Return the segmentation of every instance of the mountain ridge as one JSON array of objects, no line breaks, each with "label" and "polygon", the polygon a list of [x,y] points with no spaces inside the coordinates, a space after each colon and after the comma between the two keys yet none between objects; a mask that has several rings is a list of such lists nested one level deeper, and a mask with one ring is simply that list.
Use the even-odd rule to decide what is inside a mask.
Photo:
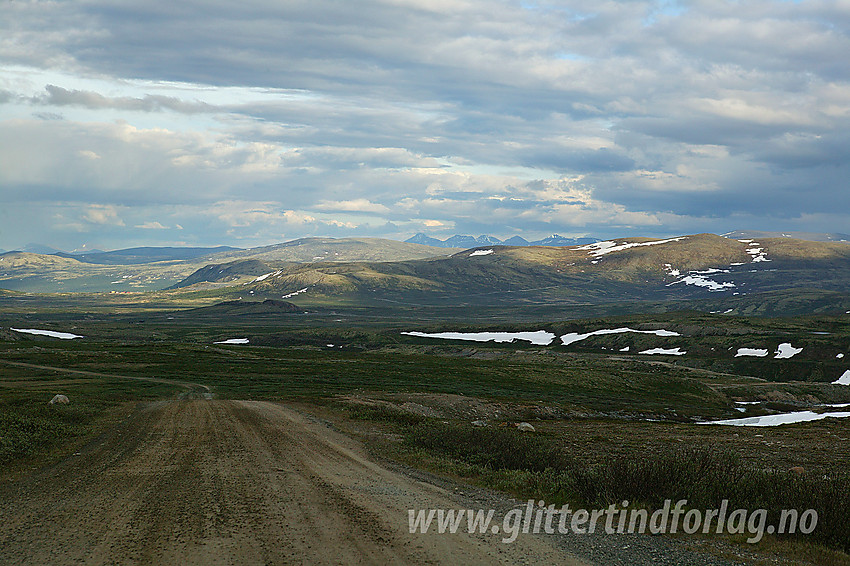
[{"label": "mountain ridge", "polygon": [[305,238],[268,246],[246,249],[224,247],[214,248],[132,248],[98,254],[37,254],[26,252],[10,252],[0,255],[0,286],[15,290],[41,293],[64,292],[147,291],[167,289],[197,274],[194,279],[209,279],[203,271],[206,266],[234,265],[219,269],[225,279],[224,283],[244,277],[261,274],[267,262],[281,263],[320,262],[399,261],[444,256],[457,252],[461,248],[438,248],[376,238]]},{"label": "mountain ridge", "polygon": [[[850,287],[850,247],[842,243],[811,242],[784,238],[744,242],[711,234],[698,234],[665,239],[643,238],[623,238],[570,247],[516,246],[481,246],[455,253],[448,257],[395,262],[327,262],[288,264],[268,262],[244,274],[234,265],[208,266],[204,283],[238,285],[233,292],[248,293],[255,297],[288,298],[298,293],[300,300],[346,300],[378,305],[382,301],[411,305],[518,304],[598,304],[629,301],[668,301],[698,299],[716,301],[751,295],[754,302],[759,294],[804,287],[839,293]],[[177,284],[202,283],[197,278]]]},{"label": "mountain ridge", "polygon": [[599,242],[599,239],[589,237],[569,238],[555,234],[543,239],[530,242],[520,236],[513,236],[503,241],[493,236],[483,235],[476,237],[469,235],[454,235],[443,241],[420,232],[409,238],[404,242],[415,243],[437,247],[455,247],[470,248],[491,245],[524,246],[542,246],[563,247],[577,245],[582,245]]},{"label": "mountain ridge", "polygon": [[173,247],[169,246],[159,247],[146,246],[109,251],[76,252],[57,252],[50,255],[74,259],[82,262],[103,265],[133,265],[166,261],[173,261],[188,260],[224,252],[235,251],[241,249],[227,246],[207,247]]}]

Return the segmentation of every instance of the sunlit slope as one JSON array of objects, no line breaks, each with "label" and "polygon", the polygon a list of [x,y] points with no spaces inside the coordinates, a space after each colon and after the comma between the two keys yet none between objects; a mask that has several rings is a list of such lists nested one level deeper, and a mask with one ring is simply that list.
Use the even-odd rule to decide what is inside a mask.
[{"label": "sunlit slope", "polygon": [[[838,291],[850,289],[850,246],[845,244],[802,241],[788,238],[738,241],[710,234],[699,234],[666,239],[629,238],[571,247],[487,247],[459,252],[445,258],[392,262],[317,262],[300,264],[265,262],[261,266],[253,265],[238,282],[245,291],[270,296],[300,292],[312,295],[353,295],[387,300],[436,301],[454,300],[477,301],[563,300],[577,302],[738,297],[758,293],[803,287]],[[213,281],[226,277],[236,282],[233,264],[205,267],[205,273]],[[185,283],[199,282],[199,273]]]},{"label": "sunlit slope", "polygon": [[[147,291],[164,289],[179,284],[185,286],[203,282],[229,284],[262,274],[269,261],[279,265],[283,262],[379,262],[412,260],[433,257],[444,257],[459,250],[431,247],[422,245],[375,238],[307,238],[275,245],[243,250],[228,248],[221,252],[197,256],[201,248],[136,248],[81,256],[85,261],[66,255],[54,255],[14,252],[0,255],[0,287],[31,292],[80,292]],[[157,258],[173,258],[166,261],[152,261]],[[188,256],[180,260],[181,254]]]}]

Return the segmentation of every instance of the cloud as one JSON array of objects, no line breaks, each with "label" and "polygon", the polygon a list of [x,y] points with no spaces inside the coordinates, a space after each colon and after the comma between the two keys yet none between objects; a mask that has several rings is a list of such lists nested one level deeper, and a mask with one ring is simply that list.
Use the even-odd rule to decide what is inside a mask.
[{"label": "cloud", "polygon": [[208,134],[177,132],[162,128],[139,128],[126,123],[86,123],[67,121],[19,120],[0,121],[0,141],[8,149],[0,154],[0,182],[4,187],[0,200],[24,199],[85,200],[123,204],[138,202],[169,204],[216,200],[246,182],[263,183],[280,167],[280,147],[265,143],[243,143],[230,138]]},{"label": "cloud", "polygon": [[143,229],[148,230],[166,230],[170,228],[164,225],[157,221],[148,221],[141,224],[136,225],[135,228]]},{"label": "cloud", "polygon": [[331,211],[354,212],[381,213],[386,213],[390,211],[388,207],[379,203],[374,203],[364,198],[344,201],[323,201],[317,204],[313,207],[317,210]]},{"label": "cloud", "polygon": [[124,222],[120,217],[116,207],[107,205],[91,205],[83,215],[81,219],[87,223],[101,225],[124,226]]},{"label": "cloud", "polygon": [[198,102],[186,102],[174,97],[147,95],[141,98],[121,97],[110,98],[95,92],[76,90],[69,90],[53,85],[45,85],[46,94],[32,97],[31,102],[35,104],[50,106],[64,106],[68,105],[85,107],[91,109],[116,109],[147,112],[155,112],[165,110],[170,110],[183,113],[190,113],[209,112],[213,110],[212,106]]},{"label": "cloud", "polygon": [[[122,5],[94,0],[83,3],[8,3],[8,18],[0,19],[0,145],[0,198],[6,207],[16,206],[36,227],[38,210],[64,203],[117,207],[128,231],[153,217],[209,240],[279,238],[284,234],[396,234],[418,228],[539,235],[542,231],[590,231],[613,236],[627,230],[664,235],[680,230],[723,231],[742,221],[773,229],[841,230],[850,219],[833,211],[849,208],[850,80],[844,54],[850,51],[850,12],[844,2],[752,0],[744,3],[628,1],[512,2],[407,0],[276,4],[258,0],[235,4],[219,1],[178,6],[164,0]],[[69,214],[66,225],[98,226]],[[168,238],[167,230],[148,230],[147,238]]]}]

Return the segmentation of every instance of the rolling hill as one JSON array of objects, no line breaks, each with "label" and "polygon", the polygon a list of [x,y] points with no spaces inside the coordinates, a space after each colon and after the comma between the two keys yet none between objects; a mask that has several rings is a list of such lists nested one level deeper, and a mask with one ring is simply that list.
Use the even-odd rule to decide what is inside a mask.
[{"label": "rolling hill", "polygon": [[201,283],[239,283],[238,291],[261,297],[287,297],[295,293],[304,294],[300,299],[342,297],[364,302],[385,301],[413,304],[494,304],[511,303],[596,304],[629,301],[707,300],[713,303],[757,295],[804,288],[811,292],[843,294],[850,288],[850,247],[845,244],[804,241],[786,238],[739,241],[711,234],[700,234],[667,239],[629,238],[569,247],[486,247],[463,251],[444,258],[391,262],[312,262],[304,263],[268,262],[245,264],[231,263],[207,267],[178,285],[182,286]]},{"label": "rolling hill", "polygon": [[239,260],[248,258],[263,261],[280,261],[301,263],[306,262],[353,262],[370,261],[374,262],[403,261],[450,255],[462,248],[451,249],[378,238],[304,238],[278,244],[236,251],[220,253],[210,257],[211,261]]},{"label": "rolling hill", "polygon": [[309,304],[414,305],[636,305],[642,302],[665,303],[694,300],[693,308],[710,312],[763,315],[845,312],[850,284],[850,246],[840,242],[819,242],[787,238],[733,239],[706,233],[665,239],[628,238],[570,246],[485,246],[461,251],[386,240],[363,238],[310,238],[242,251],[231,249],[192,259],[118,265],[86,263],[74,257],[16,252],[0,255],[0,288],[34,292],[68,292],[141,291],[167,289],[212,290],[220,297],[286,300],[297,296],[299,303]]},{"label": "rolling hill", "polygon": [[190,260],[210,256],[215,254],[238,251],[239,248],[223,246],[213,248],[183,247],[139,247],[105,252],[81,253],[70,253],[58,252],[52,255],[75,259],[81,262],[106,265],[131,265],[171,261]]},{"label": "rolling hill", "polygon": [[[226,266],[214,268],[222,272],[219,280],[225,284],[240,278],[263,273],[270,269],[265,262],[383,262],[402,261],[449,255],[460,250],[433,247],[375,238],[306,238],[274,245],[243,250],[229,247],[207,248],[141,248],[81,254],[12,252],[0,255],[0,287],[29,292],[75,292],[144,291],[165,289],[185,280],[206,266]],[[203,272],[187,283],[191,284],[210,278]]]},{"label": "rolling hill", "polygon": [[723,234],[724,237],[735,239],[743,239],[790,238],[792,239],[825,242],[837,242],[850,243],[850,234],[840,233],[787,232],[774,232],[758,231],[740,230]]},{"label": "rolling hill", "polygon": [[174,319],[219,318],[268,316],[273,317],[283,314],[304,313],[303,309],[292,303],[285,301],[268,299],[263,301],[242,301],[238,300],[222,302],[214,305],[178,311],[174,312],[169,315]]}]

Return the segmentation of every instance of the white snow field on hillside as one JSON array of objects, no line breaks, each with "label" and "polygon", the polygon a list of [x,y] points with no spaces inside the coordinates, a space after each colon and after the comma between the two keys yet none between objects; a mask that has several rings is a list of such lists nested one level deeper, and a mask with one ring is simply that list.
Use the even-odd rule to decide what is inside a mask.
[{"label": "white snow field on hillside", "polygon": [[710,268],[706,270],[698,271],[690,271],[686,274],[682,275],[680,269],[674,269],[671,264],[663,264],[669,276],[678,278],[678,280],[668,284],[667,287],[681,283],[705,288],[712,292],[722,291],[736,287],[735,282],[719,282],[712,279],[708,276],[718,274],[728,274],[732,272],[728,269],[724,269]]},{"label": "white snow field on hillside", "polygon": [[260,276],[254,279],[251,283],[260,282],[270,277],[275,277],[281,274],[283,272],[279,270],[280,271],[271,272]]},{"label": "white snow field on hillside", "polygon": [[236,345],[241,344],[248,344],[250,339],[244,338],[232,338],[234,339],[229,339],[222,341],[214,342],[214,344]]},{"label": "white snow field on hillside", "polygon": [[499,343],[508,343],[518,340],[526,341],[536,345],[550,345],[557,335],[543,330],[538,331],[516,332],[443,332],[436,333],[410,332],[403,332],[400,334],[419,337],[484,342],[493,341]]},{"label": "white snow field on hillside", "polygon": [[61,339],[71,339],[84,338],[84,337],[76,334],[52,331],[48,330],[28,329],[24,329],[10,328],[10,330],[21,333],[44,336]]},{"label": "white snow field on hillside", "polygon": [[665,330],[637,330],[626,327],[612,329],[602,329],[586,333],[569,333],[562,336],[561,341],[565,346],[585,339],[592,336],[625,333],[632,333],[653,334],[662,337],[670,337],[681,336],[676,332]]},{"label": "white snow field on hillside", "polygon": [[470,253],[468,257],[483,256],[489,255],[494,253],[494,250],[490,249],[486,249],[488,250],[476,250],[471,253]]},{"label": "white snow field on hillside", "polygon": [[766,257],[766,252],[764,252],[759,243],[751,241],[747,242],[742,241],[743,243],[747,243],[749,247],[746,251],[751,257],[751,263],[766,262],[772,261]]},{"label": "white snow field on hillside", "polygon": [[614,241],[608,241],[598,242],[575,248],[577,250],[588,251],[590,256],[599,257],[609,253],[637,247],[649,246],[663,244],[683,240],[687,238],[685,236],[663,240],[637,243],[625,243],[619,244]]},{"label": "white snow field on hillside", "polygon": [[800,411],[795,412],[764,416],[714,421],[707,421],[696,423],[702,425],[719,425],[742,426],[764,427],[775,426],[820,420],[827,418],[845,418],[850,417],[850,412],[816,413],[812,411]]},{"label": "white snow field on hillside", "polygon": [[774,357],[776,359],[788,359],[793,357],[803,351],[803,348],[797,348],[793,347],[790,343],[781,343],[778,347]]},{"label": "white snow field on hillside", "polygon": [[729,273],[729,270],[710,269],[705,271],[693,271],[684,276],[680,276],[679,280],[669,284],[666,286],[671,286],[680,283],[687,285],[691,285],[705,288],[712,292],[721,291],[737,287],[734,282],[717,282],[707,277],[708,274],[719,273]]},{"label": "white snow field on hillside", "polygon": [[743,357],[747,356],[758,357],[765,357],[769,354],[769,350],[767,349],[739,348],[736,353],[735,357]]},{"label": "white snow field on hillside", "polygon": [[283,299],[286,299],[291,298],[300,294],[303,293],[307,292],[308,288],[305,288],[298,290],[282,296]]},{"label": "white snow field on hillside", "polygon": [[832,384],[839,385],[850,385],[850,370],[848,370],[844,372],[844,373],[839,379],[833,382],[832,383]]},{"label": "white snow field on hillside", "polygon": [[640,354],[651,355],[674,355],[679,356],[684,355],[688,352],[682,350],[678,347],[676,348],[669,349],[661,348],[655,348],[646,350],[639,352]]}]

